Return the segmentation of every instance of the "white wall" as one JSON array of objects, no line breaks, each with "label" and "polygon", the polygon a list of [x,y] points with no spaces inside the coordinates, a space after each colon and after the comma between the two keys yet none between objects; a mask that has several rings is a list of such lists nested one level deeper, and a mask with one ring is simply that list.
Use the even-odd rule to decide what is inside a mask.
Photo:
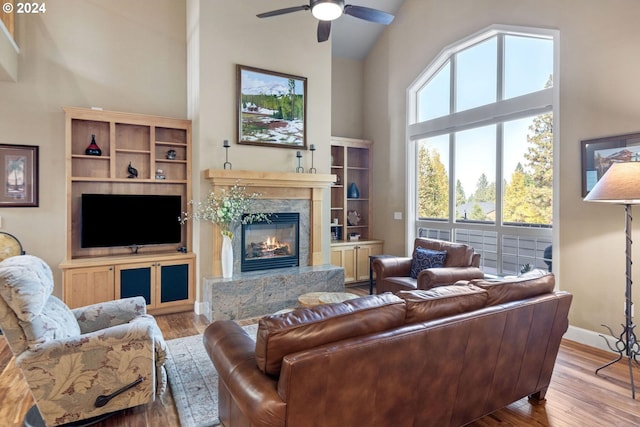
[{"label": "white wall", "polygon": [[89,107],[98,106],[111,110],[186,118],[186,75],[185,0],[66,0],[48,3],[46,14],[22,15],[16,19],[16,41],[20,47],[18,83],[0,81],[0,143],[34,145],[40,146],[40,206],[32,208],[0,208],[1,230],[16,235],[28,253],[41,257],[53,268],[56,284],[55,293],[61,296],[61,274],[57,266],[64,259],[66,233],[65,142],[63,106]]},{"label": "white wall", "polygon": [[[385,253],[404,253],[404,222],[392,220],[393,211],[405,209],[405,161],[406,89],[444,47],[493,24],[518,25],[559,29],[560,35],[560,97],[560,144],[560,151],[555,153],[560,163],[559,185],[560,209],[554,221],[560,231],[559,247],[555,247],[559,287],[574,294],[569,323],[585,330],[604,332],[599,324],[608,323],[616,332],[623,320],[624,290],[624,209],[620,206],[606,206],[583,202],[581,192],[580,140],[640,131],[640,58],[637,54],[640,39],[636,17],[640,15],[640,3],[633,0],[580,0],[521,0],[517,2],[506,0],[406,0],[393,23],[385,32],[365,62],[364,115],[365,137],[375,140],[374,161],[374,188],[385,189],[374,200],[376,237],[385,239]],[[640,261],[633,268],[635,277],[640,277]],[[636,224],[634,234],[640,233]]]},{"label": "white wall", "polygon": [[331,124],[332,135],[342,137],[359,138],[363,138],[363,126],[364,118],[363,114],[364,66],[364,61],[333,57],[331,70],[332,76]]},{"label": "white wall", "polygon": [[[234,170],[294,172],[297,165],[296,150],[290,149],[237,144],[236,89],[236,64],[245,65],[307,78],[307,144],[315,144],[314,165],[319,173],[330,173],[331,99],[331,42],[316,43],[316,21],[308,10],[266,19],[259,19],[254,15],[270,10],[292,6],[288,0],[262,2],[239,0],[224,2],[205,0],[189,0],[189,13],[199,8],[197,23],[190,23],[189,27],[196,30],[197,48],[190,49],[189,64],[199,76],[199,81],[188,94],[193,105],[194,134],[197,138],[194,154],[194,197],[205,197],[211,185],[202,178],[202,171],[209,169],[222,169],[225,158],[223,140],[228,139],[231,143],[229,158]],[[197,224],[199,278],[212,274],[212,227],[208,224]],[[330,239],[327,234],[323,247],[323,257],[328,264],[330,257]],[[302,164],[307,170],[311,165],[310,151],[305,151]],[[323,217],[329,218],[329,203],[325,203]]]}]

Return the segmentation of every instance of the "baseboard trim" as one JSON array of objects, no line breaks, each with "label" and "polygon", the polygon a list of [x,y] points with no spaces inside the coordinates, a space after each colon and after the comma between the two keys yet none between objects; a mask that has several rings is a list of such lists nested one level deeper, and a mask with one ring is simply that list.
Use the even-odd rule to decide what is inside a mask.
[{"label": "baseboard trim", "polygon": [[195,314],[208,316],[211,310],[209,302],[200,302],[196,301],[194,305],[194,310]]},{"label": "baseboard trim", "polygon": [[592,331],[573,326],[570,326],[564,336],[564,338],[573,341],[613,353],[607,345],[603,336],[607,338],[612,343],[616,341],[618,337],[613,337],[607,334],[599,333]]}]

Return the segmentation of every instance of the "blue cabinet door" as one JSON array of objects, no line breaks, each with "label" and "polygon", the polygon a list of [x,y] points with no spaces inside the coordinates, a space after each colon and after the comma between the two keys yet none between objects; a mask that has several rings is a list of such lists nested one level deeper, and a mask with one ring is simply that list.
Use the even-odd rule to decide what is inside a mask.
[{"label": "blue cabinet door", "polygon": [[189,264],[162,265],[160,268],[160,303],[164,303],[185,300],[189,299]]},{"label": "blue cabinet door", "polygon": [[120,298],[124,298],[138,296],[142,296],[146,299],[146,304],[150,305],[152,301],[151,295],[152,283],[152,266],[146,267],[122,269],[120,271]]}]

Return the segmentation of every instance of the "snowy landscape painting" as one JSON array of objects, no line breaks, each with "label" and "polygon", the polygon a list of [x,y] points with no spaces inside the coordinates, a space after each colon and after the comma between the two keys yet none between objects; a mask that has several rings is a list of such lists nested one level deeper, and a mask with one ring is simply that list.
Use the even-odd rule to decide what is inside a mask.
[{"label": "snowy landscape painting", "polygon": [[306,148],[306,92],[307,78],[245,66],[237,65],[237,101],[238,123],[238,144],[262,145],[289,148]]}]

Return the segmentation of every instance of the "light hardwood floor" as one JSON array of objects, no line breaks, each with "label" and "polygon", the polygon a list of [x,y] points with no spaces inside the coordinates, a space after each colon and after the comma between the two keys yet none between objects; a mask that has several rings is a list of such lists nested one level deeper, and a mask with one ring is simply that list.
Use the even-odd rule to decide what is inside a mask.
[{"label": "light hardwood floor", "polygon": [[[602,377],[594,375],[595,368],[613,359],[609,353],[570,341],[564,340],[561,346],[546,403],[538,406],[532,405],[524,398],[471,424],[472,427],[541,426],[566,427],[627,426],[640,426],[640,387],[636,401],[631,399],[627,364],[620,362],[600,372]],[[0,427],[20,426],[22,418],[33,402],[21,373],[16,367],[4,337],[0,337]],[[152,404],[124,411],[95,426],[103,427],[178,427],[179,422],[171,394],[169,390],[163,397]],[[155,316],[166,340],[203,333],[207,325],[206,318],[190,313]],[[640,366],[633,368],[640,383]]]}]

